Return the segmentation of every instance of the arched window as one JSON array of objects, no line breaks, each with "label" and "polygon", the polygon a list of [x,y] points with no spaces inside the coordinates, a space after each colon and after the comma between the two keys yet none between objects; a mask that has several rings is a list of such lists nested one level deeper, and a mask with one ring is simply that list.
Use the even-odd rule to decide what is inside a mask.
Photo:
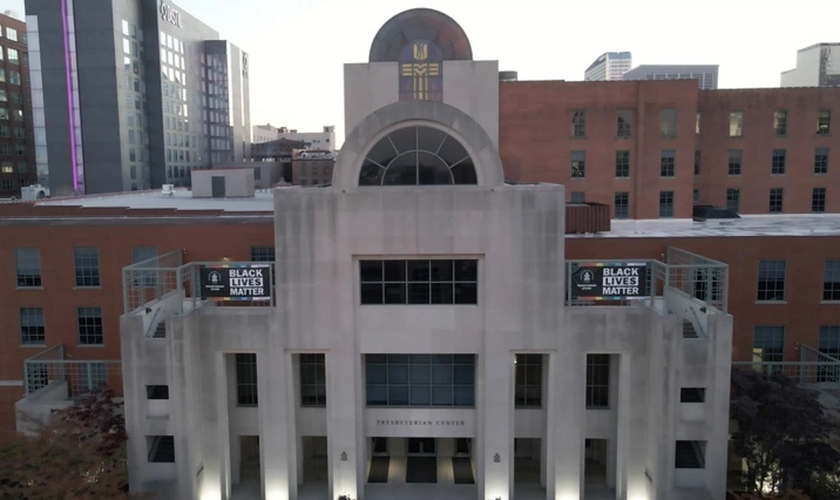
[{"label": "arched window", "polygon": [[434,185],[447,184],[476,185],[477,179],[474,164],[463,146],[455,139],[444,132],[430,127],[416,126],[400,129],[390,133],[374,145],[365,158],[359,178],[359,186],[388,185]]}]

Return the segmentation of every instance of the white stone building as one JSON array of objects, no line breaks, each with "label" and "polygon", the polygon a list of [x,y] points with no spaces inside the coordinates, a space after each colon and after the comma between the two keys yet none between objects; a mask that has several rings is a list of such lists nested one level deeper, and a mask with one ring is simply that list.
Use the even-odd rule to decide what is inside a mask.
[{"label": "white stone building", "polygon": [[[265,264],[148,262],[125,269],[127,312],[120,322],[131,491],[158,491],[163,498],[198,499],[264,498],[268,500],[421,498],[576,500],[586,498],[637,500],[723,499],[725,493],[732,319],[726,312],[726,266],[709,261],[707,267],[649,261],[639,263],[567,262],[564,257],[565,190],[561,185],[506,185],[498,152],[498,62],[473,60],[468,40],[455,21],[436,11],[417,9],[397,14],[376,34],[369,63],[345,65],[345,109],[347,136],[328,188],[279,188],[274,195],[276,257],[271,278]],[[697,274],[715,268],[708,304],[685,288]],[[578,293],[598,277],[615,277],[601,284],[624,288]],[[247,302],[217,300],[264,294],[271,299]],[[416,34],[405,47],[392,47],[402,33]],[[636,280],[603,267],[640,272]]]}]

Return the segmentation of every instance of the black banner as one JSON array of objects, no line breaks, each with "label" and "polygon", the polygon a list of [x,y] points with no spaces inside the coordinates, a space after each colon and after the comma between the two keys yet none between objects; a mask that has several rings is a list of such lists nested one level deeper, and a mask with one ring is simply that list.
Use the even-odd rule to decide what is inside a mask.
[{"label": "black banner", "polygon": [[572,284],[571,297],[576,299],[589,300],[624,300],[646,296],[646,278],[647,264],[643,263],[625,262],[620,263],[609,262],[607,263],[591,263],[579,264],[572,277]]},{"label": "black banner", "polygon": [[268,264],[231,264],[230,265],[204,266],[200,267],[200,296],[211,300],[228,301],[247,301],[270,300],[271,296],[271,270]]}]

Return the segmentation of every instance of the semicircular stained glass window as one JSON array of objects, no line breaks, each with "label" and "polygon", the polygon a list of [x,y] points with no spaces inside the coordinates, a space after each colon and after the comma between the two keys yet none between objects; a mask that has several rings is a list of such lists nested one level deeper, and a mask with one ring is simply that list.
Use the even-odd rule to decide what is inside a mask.
[{"label": "semicircular stained glass window", "polygon": [[474,164],[466,150],[457,140],[444,132],[430,127],[412,126],[394,131],[378,141],[368,153],[365,159],[360,173],[359,186],[393,185],[477,185],[477,178]]}]

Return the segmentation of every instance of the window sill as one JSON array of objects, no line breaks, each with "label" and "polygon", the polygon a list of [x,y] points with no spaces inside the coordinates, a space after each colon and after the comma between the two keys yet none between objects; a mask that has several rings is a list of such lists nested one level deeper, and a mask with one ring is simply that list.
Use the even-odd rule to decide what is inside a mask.
[{"label": "window sill", "polygon": [[608,411],[611,409],[608,407],[591,407],[587,406],[586,409],[587,410],[595,410]]},{"label": "window sill", "polygon": [[756,300],[755,303],[757,305],[787,305],[789,301],[783,300]]},{"label": "window sill", "polygon": [[814,175],[817,176],[827,176],[828,174],[828,172],[816,172],[815,170]]},{"label": "window sill", "polygon": [[74,289],[72,290],[102,290],[102,286],[76,286],[72,288]]},{"label": "window sill", "polygon": [[727,177],[734,178],[738,178],[742,177],[742,174],[738,173],[739,174],[733,174],[731,173],[727,175]]},{"label": "window sill", "polygon": [[824,300],[819,303],[822,305],[840,305],[840,300]]},{"label": "window sill", "polygon": [[515,406],[515,410],[524,410],[529,411],[527,410],[536,411],[543,411],[544,409],[543,407],[539,406],[540,407],[534,406]]},{"label": "window sill", "polygon": [[322,405],[305,405],[301,404],[300,407],[302,409],[324,409],[326,408],[326,404]]},{"label": "window sill", "polygon": [[258,408],[258,404],[237,404],[236,408]]},{"label": "window sill", "polygon": [[45,344],[20,344],[19,347],[22,348],[40,348],[42,349],[47,347],[47,344],[43,343]]},{"label": "window sill", "polygon": [[24,287],[18,286],[14,289],[17,290],[31,290],[35,291],[40,290],[44,290],[44,288],[43,286],[33,287]]},{"label": "window sill", "polygon": [[77,344],[78,349],[79,348],[102,348],[106,346],[103,344]]}]

